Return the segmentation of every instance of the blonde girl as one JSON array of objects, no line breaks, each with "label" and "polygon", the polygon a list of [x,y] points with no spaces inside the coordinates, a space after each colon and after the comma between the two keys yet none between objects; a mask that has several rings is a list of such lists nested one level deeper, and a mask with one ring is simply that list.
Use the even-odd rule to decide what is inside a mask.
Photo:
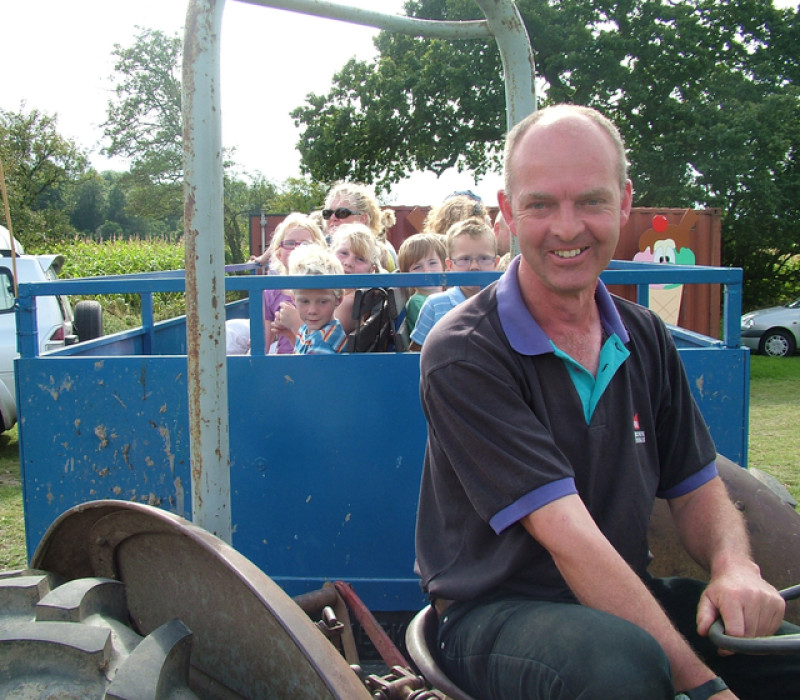
[{"label": "blonde girl", "polygon": [[[265,328],[265,346],[268,353],[279,354],[291,354],[294,349],[294,332],[281,332],[296,326],[299,330],[300,320],[293,311],[294,303],[290,290],[270,289],[263,292]],[[287,274],[289,257],[296,248],[313,243],[325,247],[325,240],[321,231],[308,216],[300,213],[291,213],[276,228],[267,251],[270,261],[277,263],[276,269],[279,274]],[[277,341],[277,346],[271,351],[272,344]]]},{"label": "blonde girl", "polygon": [[[351,223],[337,226],[330,245],[331,250],[342,264],[345,274],[366,274],[386,271],[380,266],[381,249],[377,240],[371,231],[364,223]],[[356,321],[351,318],[354,298],[354,289],[347,289],[342,302],[336,310],[336,316],[341,323],[347,334],[356,328]]]}]

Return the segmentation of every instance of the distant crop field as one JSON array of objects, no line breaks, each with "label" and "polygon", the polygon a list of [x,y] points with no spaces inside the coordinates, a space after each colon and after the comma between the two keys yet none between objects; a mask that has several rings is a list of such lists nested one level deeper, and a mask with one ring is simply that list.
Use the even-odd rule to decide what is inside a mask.
[{"label": "distant crop field", "polygon": [[[78,278],[185,269],[185,250],[182,242],[169,242],[162,240],[117,239],[102,242],[76,239],[61,250],[66,260],[61,273],[61,278]],[[104,334],[109,334],[141,325],[141,305],[139,294],[118,294],[93,297],[102,305]],[[185,295],[180,293],[158,293],[153,295],[154,317],[157,321],[185,314]],[[74,297],[70,300],[73,305],[82,299],[87,297]]]}]

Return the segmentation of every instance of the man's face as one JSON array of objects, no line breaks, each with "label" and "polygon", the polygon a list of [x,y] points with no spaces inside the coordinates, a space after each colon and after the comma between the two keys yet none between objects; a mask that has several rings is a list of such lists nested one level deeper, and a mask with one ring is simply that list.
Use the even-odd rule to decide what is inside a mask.
[{"label": "man's face", "polygon": [[341,300],[337,298],[331,290],[310,289],[306,290],[298,290],[295,295],[295,302],[298,314],[301,319],[307,326],[309,331],[319,330],[331,321],[335,310]]},{"label": "man's face", "polygon": [[554,122],[534,125],[522,137],[512,159],[511,201],[499,193],[501,208],[513,232],[518,238],[522,255],[523,277],[531,279],[535,289],[545,289],[562,296],[572,296],[594,291],[598,276],[611,259],[619,237],[620,228],[627,220],[633,195],[630,182],[620,188],[616,152],[609,136],[597,125],[585,118],[567,117]]}]

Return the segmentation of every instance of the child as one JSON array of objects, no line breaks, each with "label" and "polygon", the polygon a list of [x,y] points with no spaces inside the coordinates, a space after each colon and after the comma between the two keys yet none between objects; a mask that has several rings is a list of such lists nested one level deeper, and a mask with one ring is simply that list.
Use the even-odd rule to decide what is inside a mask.
[{"label": "child", "polygon": [[[496,240],[492,227],[481,217],[473,217],[451,225],[446,236],[446,245],[448,256],[445,262],[448,270],[455,271],[487,271],[496,269],[498,261]],[[411,335],[411,350],[419,350],[428,334],[436,322],[457,305],[481,290],[479,286],[451,287],[446,291],[429,296],[422,307],[414,330]]]},{"label": "child", "polygon": [[[400,272],[444,272],[447,254],[443,237],[437,234],[427,233],[413,234],[403,242],[398,252],[398,259]],[[412,293],[405,306],[406,312],[406,324],[409,332],[413,331],[422,306],[430,294],[443,291],[444,287],[409,288]]]},{"label": "child", "polygon": [[[365,274],[385,271],[380,267],[381,249],[376,238],[366,225],[358,223],[346,223],[338,226],[335,231],[331,243],[331,250],[341,263],[345,274]],[[341,304],[336,311],[336,317],[342,325],[347,334],[356,329],[356,322],[352,317],[352,313],[355,289],[347,289]]]},{"label": "child", "polygon": [[[281,313],[282,304],[294,305],[291,295],[284,289],[270,289],[263,292],[265,340],[265,347],[268,354],[292,354],[294,350],[294,338],[299,327],[299,318],[294,318],[290,310]],[[267,251],[270,260],[277,263],[277,272],[283,275],[287,274],[289,258],[293,251],[312,243],[325,247],[325,241],[321,231],[308,216],[300,213],[291,213],[276,228]],[[280,315],[284,324],[291,331],[283,334],[275,322]]]},{"label": "child", "polygon": [[[342,301],[343,289],[294,289],[294,296],[296,309],[303,323],[298,332],[294,350],[294,354],[335,354],[343,351],[347,342],[347,336],[340,323],[334,316],[335,311]],[[308,245],[298,250],[291,257],[289,263],[289,275],[342,275],[344,271],[341,264],[335,256],[325,249],[317,245]]]}]

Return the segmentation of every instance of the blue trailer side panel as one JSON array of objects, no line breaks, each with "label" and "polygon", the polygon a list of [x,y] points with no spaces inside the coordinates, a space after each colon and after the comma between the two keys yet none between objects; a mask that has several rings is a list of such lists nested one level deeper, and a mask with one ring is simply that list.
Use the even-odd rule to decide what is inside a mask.
[{"label": "blue trailer side panel", "polygon": [[[228,358],[233,546],[266,572],[292,595],[317,588],[327,579],[347,579],[372,610],[417,610],[424,602],[413,570],[415,512],[427,430],[419,401],[419,354],[408,353],[325,356],[248,356]],[[50,523],[67,508],[88,500],[114,498],[152,503],[191,519],[186,362],[182,356],[46,357],[18,359],[19,396],[22,403],[20,437],[28,551],[32,553]],[[739,460],[746,446],[748,351],[717,346],[706,348],[680,347],[694,395],[711,429],[720,453]]]},{"label": "blue trailer side panel", "polygon": [[[418,398],[419,355],[376,355],[228,357],[229,384],[233,545],[292,594],[320,587],[325,580],[342,578],[351,582],[373,610],[417,609],[424,603],[413,569],[413,528],[426,432]],[[44,357],[18,360],[19,394],[24,404],[20,441],[28,552],[32,553],[51,522],[66,509],[89,499],[116,498],[156,504],[191,520],[186,357]]]},{"label": "blue trailer side panel", "polygon": [[66,509],[83,501],[107,498],[138,501],[159,505],[186,518],[191,517],[186,376],[186,357],[129,356],[125,357],[74,357],[17,359],[18,394],[21,408],[20,435],[20,453],[24,495],[28,553],[32,553],[50,523]]},{"label": "blue trailer side panel", "polygon": [[[231,420],[231,478],[234,546],[268,573],[291,594],[320,587],[326,579],[347,579],[373,610],[417,609],[424,602],[413,569],[414,554],[413,535],[417,498],[427,430],[419,402],[419,355],[372,354],[368,355],[302,357],[230,358],[229,365]],[[248,400],[257,413],[249,417],[234,408],[241,399]]]}]

